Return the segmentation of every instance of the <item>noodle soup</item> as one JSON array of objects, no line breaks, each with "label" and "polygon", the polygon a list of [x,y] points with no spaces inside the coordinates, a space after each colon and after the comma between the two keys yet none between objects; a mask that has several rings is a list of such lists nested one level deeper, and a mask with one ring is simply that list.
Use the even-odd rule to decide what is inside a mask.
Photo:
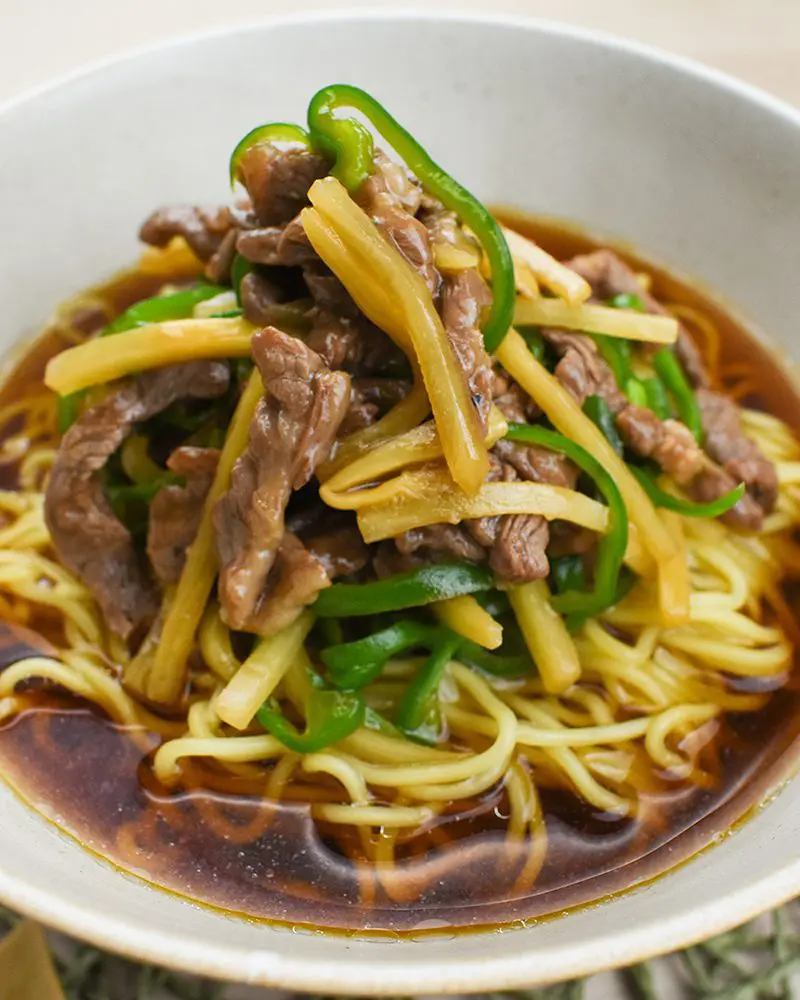
[{"label": "noodle soup", "polygon": [[[149,248],[135,269],[69,303],[7,381],[2,397],[4,490],[0,496],[0,612],[5,623],[0,684],[0,757],[5,775],[27,800],[97,853],[158,885],[234,912],[331,928],[403,931],[507,922],[553,913],[641,882],[691,855],[755,804],[796,738],[793,581],[798,569],[798,399],[788,378],[767,351],[707,297],[629,255],[598,247],[578,233],[500,212],[505,231],[463,191],[415,180],[379,153],[350,193],[330,176],[330,156],[295,134],[271,131],[239,144],[231,163],[250,200],[229,211],[159,210],[141,229]],[[282,170],[295,182],[277,189]]]}]

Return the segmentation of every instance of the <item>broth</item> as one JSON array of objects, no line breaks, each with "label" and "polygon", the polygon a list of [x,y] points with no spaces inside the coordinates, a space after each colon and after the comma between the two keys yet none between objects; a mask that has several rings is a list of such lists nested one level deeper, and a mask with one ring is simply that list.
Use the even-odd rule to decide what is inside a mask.
[{"label": "broth", "polygon": [[[0,729],[0,765],[6,778],[27,802],[91,850],[156,885],[213,906],[262,919],[346,930],[409,931],[477,926],[532,919],[592,901],[646,880],[696,853],[744,814],[790,766],[800,731],[800,695],[791,682],[774,693],[763,710],[708,724],[702,762],[710,777],[703,788],[655,773],[636,820],[601,814],[558,789],[542,789],[549,841],[544,867],[532,888],[515,887],[529,852],[528,844],[510,841],[505,829],[506,794],[497,787],[399,842],[394,876],[380,879],[364,857],[355,832],[315,822],[301,800],[303,785],[295,785],[282,803],[265,802],[253,777],[234,776],[206,763],[185,763],[179,789],[160,787],[148,764],[159,737],[127,733],[81,701],[37,686],[25,693],[26,710]],[[630,263],[642,265],[653,277],[653,292],[665,300],[701,307],[721,330],[725,362],[750,365],[769,392],[769,410],[795,428],[800,428],[800,397],[774,357],[721,308],[692,288],[623,252]],[[46,359],[64,345],[52,330],[24,357],[3,387],[0,403],[37,389]],[[571,230],[506,214],[505,218],[560,258],[592,248],[592,240]],[[46,620],[32,622],[32,633],[7,625],[0,636],[0,668],[39,648],[49,626]],[[116,310],[154,291],[153,278],[142,277],[140,285],[129,276],[109,289]],[[17,485],[13,466],[0,470],[4,488]],[[765,406],[766,397],[747,401]]]}]

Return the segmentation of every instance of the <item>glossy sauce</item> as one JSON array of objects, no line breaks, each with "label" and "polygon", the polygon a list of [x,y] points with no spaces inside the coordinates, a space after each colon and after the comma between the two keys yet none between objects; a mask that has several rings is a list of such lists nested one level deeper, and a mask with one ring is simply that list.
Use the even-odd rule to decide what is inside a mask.
[{"label": "glossy sauce", "polygon": [[[124,733],[95,711],[71,698],[38,690],[28,693],[29,709],[0,729],[0,768],[11,784],[38,810],[98,854],[157,885],[214,906],[263,919],[339,929],[408,931],[476,926],[530,919],[592,901],[650,878],[698,852],[760,800],[771,785],[790,769],[800,745],[800,696],[792,683],[776,692],[760,713],[728,716],[705,751],[703,763],[713,777],[706,788],[691,787],[666,775],[655,775],[637,821],[600,814],[556,788],[542,791],[549,842],[544,868],[532,889],[514,889],[530,846],[508,842],[505,832],[506,801],[502,789],[495,789],[398,844],[394,880],[384,883],[362,857],[354,833],[314,823],[302,801],[265,802],[251,779],[230,777],[208,763],[187,763],[179,790],[159,787],[148,764],[158,737]],[[769,387],[769,410],[800,429],[800,399],[770,352],[751,338],[731,317],[703,295],[642,262],[654,279],[653,292],[663,299],[701,307],[721,329],[725,360],[751,364]],[[2,390],[1,402],[37,388],[44,360],[61,345],[51,336],[28,354]],[[591,248],[592,242],[580,234],[514,217],[515,227],[529,232],[560,258]],[[21,657],[20,634],[0,634],[0,667]],[[153,290],[130,287],[120,297],[119,308]],[[6,486],[14,486],[13,469],[3,475]]]}]

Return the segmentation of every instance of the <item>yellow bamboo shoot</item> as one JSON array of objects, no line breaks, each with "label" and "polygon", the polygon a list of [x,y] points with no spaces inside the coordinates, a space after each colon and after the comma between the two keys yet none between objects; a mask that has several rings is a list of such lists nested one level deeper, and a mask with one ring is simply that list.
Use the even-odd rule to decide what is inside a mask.
[{"label": "yellow bamboo shoot", "polygon": [[502,644],[503,628],[471,595],[464,595],[435,603],[432,608],[437,618],[456,633],[488,649],[495,649]]},{"label": "yellow bamboo shoot", "polygon": [[518,325],[546,326],[590,332],[618,338],[668,345],[676,341],[678,334],[678,322],[673,317],[646,314],[592,304],[572,304],[557,298],[524,299],[518,298],[513,322]]},{"label": "yellow bamboo shoot", "polygon": [[256,369],[251,376],[235,410],[222,451],[213,482],[205,501],[199,530],[187,553],[185,565],[172,598],[166,600],[162,610],[163,624],[158,635],[125,668],[125,684],[149,701],[168,706],[178,703],[183,693],[186,674],[186,664],[218,570],[213,534],[212,513],[217,502],[228,489],[232,467],[247,446],[251,420],[264,391],[260,375]]},{"label": "yellow bamboo shoot", "polygon": [[189,319],[150,324],[111,336],[92,339],[60,353],[51,359],[45,371],[45,385],[62,396],[99,384],[103,384],[142,371],[181,362],[202,359],[219,359],[250,356],[253,327],[248,321],[239,318]]},{"label": "yellow bamboo shoot", "polygon": [[566,520],[598,532],[606,532],[608,524],[608,508],[581,493],[548,484],[529,482],[490,482],[483,485],[475,496],[468,496],[450,480],[446,469],[433,467],[405,473],[373,490],[363,490],[353,495],[367,497],[372,493],[379,502],[372,505],[362,504],[358,512],[358,523],[365,541],[372,543],[432,524],[443,523],[455,524],[467,519],[509,514],[537,514],[546,518]]},{"label": "yellow bamboo shoot", "polygon": [[543,579],[508,589],[508,597],[529,651],[536,665],[544,687],[550,694],[561,694],[577,682],[581,674],[581,664],[575,644],[567,629],[563,618],[551,607],[549,586]]},{"label": "yellow bamboo shoot", "polygon": [[583,277],[557,260],[532,241],[511,229],[502,226],[503,232],[512,255],[523,262],[531,271],[539,283],[558,296],[573,304],[579,304],[586,301],[591,295],[591,286]]},{"label": "yellow bamboo shoot", "polygon": [[249,726],[257,710],[274,691],[301,651],[306,637],[315,619],[310,612],[305,612],[294,622],[278,634],[260,640],[236,673],[216,699],[214,709],[221,720],[239,730],[244,730]]}]

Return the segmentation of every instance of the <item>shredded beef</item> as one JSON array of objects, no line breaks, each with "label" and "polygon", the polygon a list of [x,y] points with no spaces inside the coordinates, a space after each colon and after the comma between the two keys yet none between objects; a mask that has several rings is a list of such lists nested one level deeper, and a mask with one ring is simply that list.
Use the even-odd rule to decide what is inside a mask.
[{"label": "shredded beef", "polygon": [[183,237],[196,255],[204,262],[208,262],[216,254],[231,226],[231,220],[227,209],[210,210],[195,206],[185,206],[179,205],[161,208],[152,213],[140,228],[139,236],[144,242],[157,247],[166,247],[175,236]]},{"label": "shredded beef", "polygon": [[172,471],[186,478],[186,485],[173,485],[160,489],[151,503],[148,522],[147,553],[154,571],[161,581],[166,584],[177,582],[183,569],[188,548],[195,539],[200,523],[204,503],[218,464],[219,454],[218,449],[183,446],[172,452],[167,464]]},{"label": "shredded beef", "polygon": [[268,575],[258,610],[252,619],[248,630],[264,636],[273,635],[290,625],[309,604],[313,603],[321,590],[330,585],[330,579],[322,564],[295,535],[285,531]]},{"label": "shredded beef", "polygon": [[253,263],[271,266],[296,267],[320,262],[306,234],[298,215],[283,226],[275,226],[243,229],[237,234],[236,249],[241,255]]},{"label": "shredded beef", "polygon": [[[740,481],[723,469],[709,461],[703,467],[688,488],[691,496],[701,502],[713,501],[736,487]],[[732,527],[746,531],[759,531],[763,525],[764,511],[750,494],[746,494],[721,519]]]},{"label": "shredded beef", "polygon": [[491,303],[491,296],[487,287],[477,272],[473,270],[464,270],[444,279],[441,303],[441,313],[446,334],[464,376],[482,432],[485,436],[492,399],[492,391],[494,378],[490,360],[486,352],[480,327],[480,317],[482,309]]},{"label": "shredded beef", "polygon": [[270,325],[274,320],[275,316],[274,306],[281,300],[282,295],[280,288],[263,275],[254,271],[245,275],[241,282],[240,289],[240,295],[242,308],[247,319],[255,325],[262,326]]},{"label": "shredded beef", "polygon": [[327,369],[321,358],[300,341],[268,326],[253,336],[253,355],[264,382],[266,397],[261,401],[251,423],[249,447],[233,468],[230,489],[215,506],[214,523],[220,566],[219,592],[225,620],[234,628],[260,632],[272,592],[269,579],[284,533],[285,510],[291,492],[308,483],[318,464],[328,456],[349,401],[350,383],[348,375]]},{"label": "shredded beef", "polygon": [[350,524],[336,529],[314,535],[306,540],[305,544],[313,556],[321,565],[330,579],[353,574],[364,568],[369,560],[369,551],[356,524]]},{"label": "shredded beef", "polygon": [[720,393],[707,389],[700,389],[697,393],[705,436],[705,448],[710,457],[725,469],[737,483],[744,482],[753,498],[765,512],[770,512],[776,503],[778,492],[778,482],[775,467],[763,454],[755,442],[746,436],[742,428],[740,411],[734,400]]},{"label": "shredded beef", "polygon": [[[601,249],[584,255],[580,255],[567,262],[567,266],[585,278],[592,288],[595,297],[604,301],[619,294],[630,294],[638,296],[649,313],[669,316],[669,311],[651,294],[642,287],[633,271],[610,249]],[[689,378],[694,386],[707,386],[708,377],[699,351],[691,336],[683,325],[679,323],[679,334],[676,346],[676,351]]]},{"label": "shredded beef", "polygon": [[549,567],[546,551],[549,540],[549,526],[547,520],[537,516],[523,514],[504,516],[501,520],[490,558],[490,568],[507,583],[522,583],[544,578],[549,574]]},{"label": "shredded beef", "polygon": [[426,227],[415,215],[420,203],[421,192],[418,185],[412,180],[401,166],[388,159],[383,153],[377,151],[375,157],[375,169],[359,189],[358,197],[363,207],[390,242],[421,276],[434,296],[438,296],[441,278],[434,264],[431,242]]},{"label": "shredded beef", "polygon": [[231,268],[236,255],[237,235],[235,229],[230,229],[223,238],[219,247],[207,263],[205,271],[206,277],[215,284],[226,285],[231,284]]},{"label": "shredded beef", "polygon": [[268,143],[259,143],[247,150],[240,160],[241,178],[252,202],[253,210],[261,225],[265,227],[281,225],[290,221],[307,203],[308,190],[314,181],[328,174],[329,163],[326,159],[298,146],[284,148]]},{"label": "shredded beef", "polygon": [[537,445],[527,445],[522,443],[501,439],[494,447],[494,454],[513,468],[522,480],[546,483],[574,490],[578,475],[578,470],[566,457],[559,453]]},{"label": "shredded beef", "polygon": [[522,388],[502,369],[493,371],[492,394],[494,404],[508,421],[512,423],[534,422],[541,414],[539,408]]},{"label": "shredded beef", "polygon": [[467,530],[459,525],[443,524],[434,524],[406,532],[395,539],[398,551],[403,555],[407,555],[424,552],[444,555],[455,560],[466,560],[476,562],[486,559],[485,550],[468,534]]},{"label": "shredded beef", "polygon": [[542,328],[542,334],[561,356],[555,370],[555,376],[581,406],[589,396],[599,395],[607,402],[613,413],[619,412],[626,404],[626,398],[618,387],[613,373],[600,354],[594,341],[584,334],[548,328]]},{"label": "shredded beef", "polygon": [[630,404],[617,415],[617,427],[628,446],[639,456],[654,459],[664,471],[680,484],[688,483],[700,470],[704,463],[704,456],[694,437],[685,425],[675,420],[662,421],[649,409]]},{"label": "shredded beef", "polygon": [[45,499],[45,517],[59,560],[82,580],[96,599],[111,630],[125,638],[154,613],[157,603],[151,581],[137,554],[129,530],[116,518],[105,496],[100,472],[137,423],[153,417],[176,401],[185,398],[209,399],[221,395],[228,387],[229,373],[226,363],[198,361],[148,372],[114,390],[105,400],[82,415],[64,436],[54,465]]},{"label": "shredded beef", "polygon": [[345,437],[372,424],[406,396],[410,390],[410,383],[398,379],[384,378],[353,378],[351,385],[351,398],[347,413],[340,427],[340,436]]}]

